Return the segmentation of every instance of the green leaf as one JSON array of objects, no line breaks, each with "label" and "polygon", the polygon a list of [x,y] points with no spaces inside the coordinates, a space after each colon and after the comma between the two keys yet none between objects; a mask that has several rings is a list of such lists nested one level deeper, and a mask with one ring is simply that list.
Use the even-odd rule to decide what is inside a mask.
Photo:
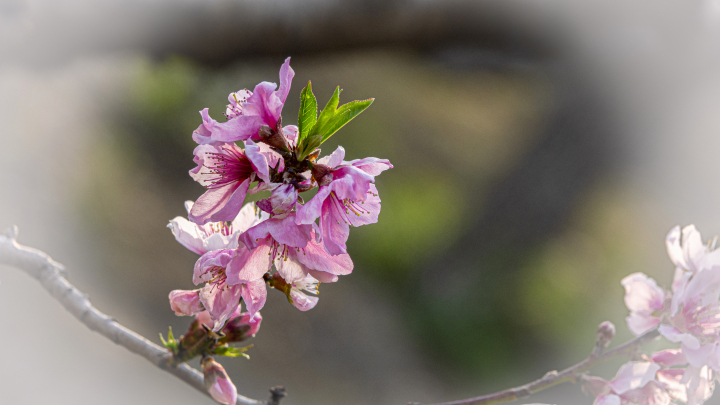
[{"label": "green leaf", "polygon": [[221,346],[217,347],[213,350],[213,354],[220,356],[233,357],[238,357],[242,356],[248,358],[250,357],[244,353],[246,351],[253,346],[251,345],[244,347],[240,348],[225,346]]},{"label": "green leaf", "polygon": [[308,84],[301,92],[301,101],[298,119],[298,143],[304,139],[308,135],[315,125],[317,121],[317,101],[312,91],[310,80]]},{"label": "green leaf", "polygon": [[363,100],[359,101],[354,101],[343,105],[338,108],[339,100],[339,96],[341,91],[338,85],[333,95],[318,117],[315,127],[310,131],[310,135],[321,135],[322,138],[320,143],[324,142],[346,124],[366,109],[373,103],[374,99]]},{"label": "green leaf", "polygon": [[164,339],[162,334],[159,334],[161,342],[162,342],[163,346],[164,346],[175,354],[177,353],[178,349],[178,342],[174,337],[171,326],[170,328],[169,326],[168,337],[167,341]]}]

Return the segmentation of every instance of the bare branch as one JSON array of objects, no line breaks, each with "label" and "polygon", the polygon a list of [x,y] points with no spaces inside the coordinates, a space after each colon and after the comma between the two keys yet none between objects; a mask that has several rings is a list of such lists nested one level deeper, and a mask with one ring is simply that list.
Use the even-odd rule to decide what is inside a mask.
[{"label": "bare branch", "polygon": [[[168,350],[148,340],[131,330],[121,325],[111,317],[97,310],[90,302],[86,294],[82,293],[64,278],[64,266],[54,261],[46,254],[38,250],[20,245],[16,242],[17,232],[17,227],[12,227],[0,233],[0,264],[8,265],[22,270],[39,281],[46,290],[68,311],[91,330],[96,332],[134,353],[140,355],[159,368],[175,376],[209,397],[204,384],[203,375],[199,372],[185,363],[175,367],[170,366],[171,355]],[[277,404],[273,400],[274,396],[267,402],[257,400],[238,395],[237,404],[250,405],[256,405]]]},{"label": "bare branch", "polygon": [[478,397],[455,401],[435,404],[431,405],[486,405],[507,402],[525,398],[535,393],[560,384],[568,382],[576,382],[580,374],[596,366],[616,357],[627,356],[632,356],[641,346],[650,342],[660,336],[656,328],[638,337],[602,354],[592,354],[584,360],[560,372],[554,371],[549,372],[539,379],[521,386]]}]

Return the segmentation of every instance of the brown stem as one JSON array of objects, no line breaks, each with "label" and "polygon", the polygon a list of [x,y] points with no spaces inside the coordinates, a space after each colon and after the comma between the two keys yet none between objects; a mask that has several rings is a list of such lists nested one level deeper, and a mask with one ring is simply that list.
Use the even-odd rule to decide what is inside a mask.
[{"label": "brown stem", "polygon": [[579,374],[607,361],[616,357],[625,356],[629,356],[635,353],[639,347],[653,340],[659,336],[657,329],[653,329],[640,336],[625,343],[613,349],[598,355],[592,354],[584,360],[560,372],[554,371],[549,372],[539,379],[524,385],[517,387],[482,396],[466,399],[428,405],[486,405],[507,402],[528,397],[533,394],[551,387],[568,382],[576,382]]}]

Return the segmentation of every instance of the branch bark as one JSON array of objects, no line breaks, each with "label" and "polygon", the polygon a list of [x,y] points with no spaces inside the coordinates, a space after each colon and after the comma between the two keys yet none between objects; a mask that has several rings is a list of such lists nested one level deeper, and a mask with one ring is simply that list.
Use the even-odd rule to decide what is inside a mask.
[{"label": "branch bark", "polygon": [[[203,374],[185,363],[175,367],[170,366],[171,355],[168,350],[152,342],[120,324],[111,317],[95,308],[90,302],[87,296],[66,280],[64,266],[50,258],[46,253],[16,243],[17,227],[11,227],[0,234],[0,264],[8,265],[22,270],[39,281],[44,288],[68,311],[89,329],[98,333],[130,351],[143,357],[159,368],[173,375],[209,397],[211,397],[205,388]],[[275,394],[266,402],[238,395],[237,404],[248,405],[256,405],[277,404],[279,400]]]},{"label": "branch bark", "polygon": [[640,336],[625,343],[613,349],[600,354],[592,354],[584,360],[560,372],[554,371],[548,372],[542,378],[521,386],[482,396],[466,399],[428,405],[485,405],[501,403],[526,398],[533,394],[557,385],[568,382],[576,382],[580,374],[598,365],[617,357],[624,356],[631,356],[642,346],[650,342],[660,336],[656,328]]}]

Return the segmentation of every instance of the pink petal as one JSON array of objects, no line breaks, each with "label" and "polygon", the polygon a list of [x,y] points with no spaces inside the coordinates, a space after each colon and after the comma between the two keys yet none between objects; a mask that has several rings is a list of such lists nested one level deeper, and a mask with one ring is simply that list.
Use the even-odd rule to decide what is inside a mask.
[{"label": "pink petal", "polygon": [[296,208],[296,222],[299,224],[312,224],[315,220],[321,216],[323,204],[330,194],[332,190],[329,186],[320,186],[315,196],[303,205],[298,205]]},{"label": "pink petal", "polygon": [[302,254],[298,254],[294,249],[288,247],[287,257],[283,256],[278,257],[275,261],[275,265],[279,274],[280,274],[287,283],[291,283],[295,281],[301,280],[308,274],[308,269],[302,264],[298,260],[297,256],[302,256]]},{"label": "pink petal", "polygon": [[652,356],[653,361],[662,365],[668,367],[687,364],[687,360],[683,352],[679,349],[669,349],[654,353]]},{"label": "pink petal", "polygon": [[[262,82],[255,87],[252,96],[248,98],[246,103],[243,104],[243,112],[244,116],[257,116],[262,120],[262,124],[267,125],[274,129],[276,126],[282,110],[283,103],[275,93],[276,84],[268,82]],[[258,139],[257,132],[251,136],[254,139]],[[238,116],[238,119],[243,118]]]},{"label": "pink petal", "polygon": [[282,103],[285,103],[288,94],[291,86],[292,79],[295,73],[289,64],[290,62],[290,56],[285,61],[281,67],[280,72],[280,85],[278,89],[275,94]]},{"label": "pink petal", "polygon": [[682,343],[685,351],[685,347],[692,350],[698,350],[700,347],[700,343],[698,339],[690,334],[682,332],[676,328],[668,325],[659,325],[658,331],[668,340],[675,343]]},{"label": "pink petal", "polygon": [[266,243],[261,244],[251,251],[244,246],[239,247],[236,254],[229,263],[226,270],[227,279],[226,282],[232,285],[244,283],[261,278],[269,270],[269,260],[268,255],[270,248],[266,242],[262,241]]},{"label": "pink petal", "polygon": [[278,216],[288,214],[295,206],[298,199],[298,190],[291,184],[283,184],[275,189],[271,194],[271,197],[268,199],[271,205],[273,214]]},{"label": "pink petal", "polygon": [[709,363],[715,357],[717,348],[717,343],[710,343],[694,348],[692,348],[684,342],[681,345],[682,350],[689,364],[696,368],[701,368]]},{"label": "pink petal", "polygon": [[209,222],[232,221],[237,215],[242,207],[249,185],[250,180],[246,179],[241,183],[233,182],[221,187],[208,189],[195,203],[188,217],[192,221],[199,224],[204,224]]},{"label": "pink petal", "polygon": [[248,139],[257,134],[259,129],[264,123],[261,117],[243,114],[226,122],[214,124],[212,139],[215,141],[219,141],[229,143]]},{"label": "pink petal", "polygon": [[334,168],[338,166],[342,163],[345,156],[345,151],[342,146],[338,146],[335,151],[331,154],[323,157],[323,158],[318,159],[317,163],[325,165],[331,167],[329,168]]},{"label": "pink petal", "polygon": [[650,382],[655,380],[655,376],[660,367],[659,365],[651,362],[630,362],[622,365],[615,378],[609,384],[614,392],[621,395],[628,391],[643,387]]},{"label": "pink petal", "polygon": [[246,203],[241,209],[236,218],[232,221],[232,225],[233,233],[241,233],[245,231],[257,223],[259,219],[256,214],[255,209],[252,203]]},{"label": "pink petal", "polygon": [[203,122],[192,134],[192,139],[197,143],[201,145],[206,144],[211,144],[217,142],[211,139],[212,130],[217,121],[209,117],[208,108],[206,108],[200,111]]},{"label": "pink petal", "polygon": [[294,306],[298,309],[302,311],[307,311],[315,307],[319,299],[319,297],[309,296],[299,291],[292,290],[290,294]]},{"label": "pink petal", "polygon": [[310,269],[312,270],[309,270],[309,275],[313,277],[317,280],[322,283],[330,283],[335,282],[338,280],[338,276],[334,274],[329,273],[322,271],[314,270]]},{"label": "pink petal", "polygon": [[352,272],[354,265],[349,255],[345,254],[331,255],[319,244],[314,241],[310,241],[306,246],[305,249],[297,254],[298,261],[303,264],[308,268],[313,270],[317,270],[337,275],[346,275]]},{"label": "pink petal", "polygon": [[270,183],[268,162],[265,154],[261,153],[261,149],[259,145],[249,139],[245,141],[245,154],[250,161],[255,171],[260,179],[267,183]]},{"label": "pink petal", "polygon": [[225,268],[235,255],[235,250],[224,249],[222,250],[211,251],[202,255],[195,263],[193,277],[193,281],[196,285],[200,283],[210,281],[212,275],[206,272],[212,267],[220,267]]},{"label": "pink petal", "polygon": [[201,301],[212,317],[215,322],[213,330],[218,331],[222,328],[227,320],[236,310],[240,302],[241,292],[240,286],[231,286],[213,285],[209,284],[201,289],[200,296]]},{"label": "pink petal", "polygon": [[651,313],[656,310],[663,308],[664,292],[657,284],[654,280],[641,273],[634,273],[624,278],[621,282],[626,292],[624,299],[626,305],[629,310],[635,312],[642,312]]},{"label": "pink petal", "polygon": [[629,329],[635,336],[639,336],[652,329],[656,327],[660,323],[660,318],[654,317],[645,313],[634,312],[629,315],[626,319],[627,324]]},{"label": "pink petal", "polygon": [[171,230],[177,241],[191,251],[201,255],[207,252],[204,248],[202,235],[205,233],[199,229],[198,225],[182,217],[178,216],[169,222],[168,226]]},{"label": "pink petal", "polygon": [[325,248],[331,255],[347,254],[346,242],[349,237],[349,225],[339,211],[342,207],[337,207],[337,203],[332,197],[326,199],[323,205],[319,222]]},{"label": "pink petal", "polygon": [[371,175],[376,176],[382,172],[389,169],[393,168],[392,164],[386,159],[380,159],[372,157],[368,157],[363,159],[355,160],[349,162],[345,162],[346,165],[350,165],[358,168],[362,170]]},{"label": "pink petal", "polygon": [[187,291],[189,290],[172,290],[169,295],[169,300],[172,310],[179,316],[192,316],[204,310],[202,303],[200,301],[199,290]]},{"label": "pink petal", "polygon": [[351,225],[356,227],[369,224],[377,223],[381,207],[381,201],[377,190],[374,184],[370,184],[369,194],[366,200],[356,204],[357,208],[350,210],[347,217]]},{"label": "pink petal", "polygon": [[341,167],[333,171],[334,180],[329,184],[339,199],[348,199],[358,201],[364,201],[367,197],[369,189],[370,183],[374,181],[374,177],[361,170],[351,166],[346,167]]},{"label": "pink petal", "polygon": [[245,284],[241,284],[242,292],[242,297],[251,316],[257,313],[265,304],[267,294],[267,290],[265,282],[261,277],[260,279],[251,281]]},{"label": "pink petal", "polygon": [[208,390],[213,399],[222,404],[228,405],[232,405],[236,403],[237,399],[237,390],[234,384],[228,379],[218,377],[213,385]]},{"label": "pink petal", "polygon": [[240,239],[248,248],[252,249],[256,247],[260,239],[265,239],[271,235],[277,242],[293,247],[303,248],[311,238],[312,225],[299,225],[295,224],[295,213],[292,213],[284,218],[271,218],[256,225],[241,235]]}]

